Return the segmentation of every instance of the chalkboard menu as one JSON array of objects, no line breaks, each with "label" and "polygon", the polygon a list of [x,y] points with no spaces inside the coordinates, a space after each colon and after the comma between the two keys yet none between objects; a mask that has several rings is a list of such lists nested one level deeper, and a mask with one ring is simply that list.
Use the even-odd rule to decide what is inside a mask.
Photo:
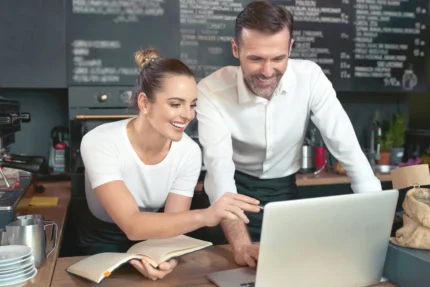
[{"label": "chalkboard menu", "polygon": [[[139,71],[134,62],[133,53],[141,48],[156,47],[164,57],[173,57],[181,59],[195,72],[198,80],[226,65],[238,65],[239,61],[232,56],[230,41],[234,35],[234,23],[237,15],[251,0],[106,0],[102,1],[86,0],[66,1],[67,57],[69,86],[120,85],[133,85]],[[295,25],[293,37],[295,42],[290,58],[311,60],[319,64],[337,91],[425,91],[428,10],[426,0],[285,0],[272,2],[285,6],[294,13]]]}]

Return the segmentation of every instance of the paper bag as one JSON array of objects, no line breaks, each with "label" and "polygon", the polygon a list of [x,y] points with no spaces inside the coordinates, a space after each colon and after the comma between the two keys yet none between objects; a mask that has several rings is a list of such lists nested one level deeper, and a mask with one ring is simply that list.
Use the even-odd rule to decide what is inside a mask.
[{"label": "paper bag", "polygon": [[391,237],[390,240],[393,244],[409,248],[426,249],[430,250],[430,189],[421,187],[419,186],[430,185],[430,174],[428,165],[417,165],[396,169],[391,172],[393,188],[400,189],[410,188],[407,192],[404,200],[402,206],[404,210],[403,221],[403,226],[396,231],[395,237]]}]

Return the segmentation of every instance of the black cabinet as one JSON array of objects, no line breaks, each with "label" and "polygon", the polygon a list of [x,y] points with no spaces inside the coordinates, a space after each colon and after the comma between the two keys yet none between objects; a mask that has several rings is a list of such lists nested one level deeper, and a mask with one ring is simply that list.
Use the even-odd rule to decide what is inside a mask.
[{"label": "black cabinet", "polygon": [[34,0],[30,1],[16,0],[2,0],[0,3],[0,88],[67,88],[66,66],[65,17],[65,0]]},{"label": "black cabinet", "polygon": [[302,186],[298,186],[299,193],[298,196],[299,199],[314,198],[316,197],[331,196],[349,194],[353,193],[352,192],[352,188],[351,190],[350,184],[333,184],[329,185],[320,185]]}]

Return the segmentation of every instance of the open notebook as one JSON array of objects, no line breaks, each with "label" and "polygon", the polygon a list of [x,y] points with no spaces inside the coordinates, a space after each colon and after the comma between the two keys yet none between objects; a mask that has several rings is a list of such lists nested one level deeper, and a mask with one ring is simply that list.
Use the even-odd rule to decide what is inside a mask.
[{"label": "open notebook", "polygon": [[183,235],[178,236],[166,239],[151,239],[134,244],[126,253],[102,253],[90,256],[74,264],[67,268],[67,272],[85,278],[94,282],[99,283],[105,278],[110,276],[113,271],[123,264],[128,262],[133,259],[139,259],[144,258],[153,266],[157,268],[159,264],[173,258],[178,257],[196,251],[212,246],[212,242],[203,241]]}]

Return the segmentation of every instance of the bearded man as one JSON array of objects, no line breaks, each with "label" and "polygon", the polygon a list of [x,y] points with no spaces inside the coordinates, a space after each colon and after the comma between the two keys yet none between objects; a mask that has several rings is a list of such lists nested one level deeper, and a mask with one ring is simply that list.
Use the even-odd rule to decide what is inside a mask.
[{"label": "bearded man", "polygon": [[[268,1],[255,1],[248,5],[237,17],[235,27],[235,36],[231,42],[233,55],[240,60],[240,66],[229,66],[221,68],[199,82],[198,87],[197,115],[199,140],[202,145],[204,164],[207,170],[204,183],[204,190],[208,196],[211,204],[227,192],[244,194],[259,200],[261,205],[271,202],[296,199],[298,194],[295,175],[300,170],[300,155],[309,120],[318,128],[328,149],[346,170],[351,182],[352,189],[355,193],[380,191],[382,188],[360,146],[349,118],[337,98],[336,93],[331,83],[317,64],[308,60],[289,59],[293,43],[293,15],[284,7],[273,4]],[[225,235],[232,247],[237,264],[255,266],[257,258],[264,210],[260,212],[248,215],[249,223],[233,219],[224,220],[221,224]]]}]

